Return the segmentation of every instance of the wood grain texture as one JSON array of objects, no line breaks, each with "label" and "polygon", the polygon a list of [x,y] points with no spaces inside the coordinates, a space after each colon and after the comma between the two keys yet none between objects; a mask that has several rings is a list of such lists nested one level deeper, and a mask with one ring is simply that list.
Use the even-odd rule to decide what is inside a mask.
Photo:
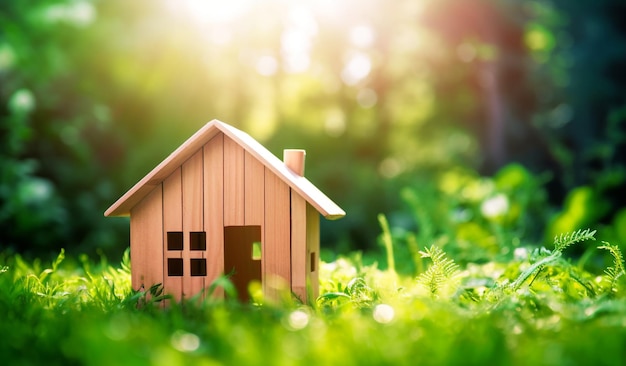
[{"label": "wood grain texture", "polygon": [[244,149],[230,138],[224,137],[224,226],[239,226],[244,225],[244,167]]},{"label": "wood grain texture", "polygon": [[153,284],[163,283],[163,245],[162,192],[161,185],[159,185],[139,203],[131,210],[130,237],[130,245],[132,266],[131,267],[132,287],[136,290],[148,290]]},{"label": "wood grain texture", "polygon": [[183,260],[184,266],[183,289],[183,298],[189,298],[201,292],[204,287],[204,277],[191,276],[190,268],[191,258],[203,258],[206,251],[192,251],[190,243],[190,232],[204,232],[203,205],[204,202],[203,163],[204,156],[202,148],[182,165],[182,220],[184,236],[184,241]]},{"label": "wood grain texture", "polygon": [[307,203],[301,196],[292,190],[290,190],[291,198],[291,287],[296,296],[306,303],[307,299],[306,285],[308,273],[307,266]]},{"label": "wood grain texture", "polygon": [[244,225],[257,225],[262,226],[264,222],[264,202],[265,180],[265,168],[256,158],[247,152],[245,152],[244,157]]},{"label": "wood grain texture", "polygon": [[[224,216],[223,212],[224,202],[224,139],[222,133],[208,142],[204,147],[204,167],[203,171],[204,177],[204,225],[207,237],[207,276],[204,284],[208,286],[224,272]],[[220,287],[212,294],[216,297],[223,297],[223,291]]]},{"label": "wood grain texture", "polygon": [[268,169],[265,169],[265,236],[263,244],[263,259],[262,263],[264,276],[263,279],[263,285],[265,292],[270,298],[276,296],[276,290],[290,287],[291,281],[291,247],[290,242],[291,238],[290,227],[290,191],[288,186],[281,179]]},{"label": "wood grain texture", "polygon": [[[167,238],[167,232],[183,232],[182,211],[182,173],[179,167],[167,178],[163,181],[163,237]],[[161,265],[164,270],[164,291],[168,294],[172,295],[177,302],[182,298],[183,282],[183,277],[175,277],[167,275],[168,268],[167,261],[168,258],[183,258],[183,250],[168,250],[166,240],[163,240],[163,247],[164,252],[163,261]],[[183,268],[186,272],[188,264],[183,262]]]},{"label": "wood grain texture", "polygon": [[[307,289],[308,299],[315,300],[319,295],[319,266],[320,244],[320,215],[316,208],[309,204],[307,204],[306,213],[306,230],[307,234],[306,239],[306,245],[307,259],[306,257]],[[315,266],[313,271],[311,267],[311,254],[314,254]]]}]

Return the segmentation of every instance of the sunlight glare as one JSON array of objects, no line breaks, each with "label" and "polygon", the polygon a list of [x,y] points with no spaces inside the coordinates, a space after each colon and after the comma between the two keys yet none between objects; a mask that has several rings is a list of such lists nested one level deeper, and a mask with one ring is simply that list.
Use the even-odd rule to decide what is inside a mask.
[{"label": "sunlight glare", "polygon": [[289,22],[292,27],[296,27],[304,32],[310,36],[314,36],[318,31],[318,25],[313,14],[309,8],[302,6],[297,6],[289,9]]},{"label": "sunlight glare", "polygon": [[355,85],[368,76],[370,72],[372,67],[372,63],[370,58],[368,54],[361,52],[357,52],[351,55],[345,65],[341,73],[341,78],[344,82],[346,84],[351,86]]},{"label": "sunlight glare", "polygon": [[375,40],[375,36],[374,31],[370,26],[364,25],[353,27],[350,31],[350,40],[352,44],[358,47],[362,48],[366,48],[371,46]]},{"label": "sunlight glare", "polygon": [[233,37],[232,38],[232,33],[228,28],[224,27],[218,27],[220,28],[215,28],[210,31],[210,41],[217,45],[226,45],[230,43]]},{"label": "sunlight glare", "polygon": [[302,6],[298,6],[290,9],[286,28],[283,32],[281,38],[281,50],[285,71],[291,73],[298,73],[305,72],[310,67],[310,55],[312,47],[312,40],[318,32],[318,25],[313,15],[309,9]]},{"label": "sunlight glare", "polygon": [[[244,13],[252,8],[253,0],[231,0],[227,1],[205,0],[184,0],[182,3],[189,15],[200,23],[225,23],[233,21]],[[181,4],[181,2],[176,1],[173,1],[172,4]]]},{"label": "sunlight glare", "polygon": [[310,55],[311,41],[310,36],[300,30],[291,28],[284,31],[281,37],[281,48],[285,71],[292,73],[298,73],[306,71],[310,64]]},{"label": "sunlight glare", "polygon": [[259,74],[265,76],[270,76],[274,75],[277,71],[278,67],[278,63],[276,59],[272,56],[268,55],[263,56],[259,57],[256,63],[256,69]]}]

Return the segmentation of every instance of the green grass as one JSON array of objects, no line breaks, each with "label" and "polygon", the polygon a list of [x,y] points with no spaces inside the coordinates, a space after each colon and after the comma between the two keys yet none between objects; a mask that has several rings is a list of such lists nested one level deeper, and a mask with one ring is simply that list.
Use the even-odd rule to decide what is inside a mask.
[{"label": "green grass", "polygon": [[[346,365],[575,365],[621,365],[626,358],[626,304],[623,261],[619,247],[603,242],[593,254],[597,259],[610,255],[614,262],[601,273],[589,273],[577,263],[563,257],[569,245],[593,241],[595,232],[584,230],[556,237],[554,249],[520,250],[509,260],[459,266],[438,247],[432,246],[421,251],[424,271],[415,277],[363,264],[358,255],[321,265],[321,297],[313,304],[299,304],[287,295],[273,303],[251,304],[213,300],[175,304],[166,309],[159,307],[158,297],[131,290],[128,257],[124,257],[120,265],[112,266],[104,261],[94,264],[85,258],[65,259],[63,252],[54,263],[26,262],[18,256],[0,256],[0,358],[5,365],[255,365],[331,364]],[[386,252],[393,256],[393,245],[387,239]]]}]

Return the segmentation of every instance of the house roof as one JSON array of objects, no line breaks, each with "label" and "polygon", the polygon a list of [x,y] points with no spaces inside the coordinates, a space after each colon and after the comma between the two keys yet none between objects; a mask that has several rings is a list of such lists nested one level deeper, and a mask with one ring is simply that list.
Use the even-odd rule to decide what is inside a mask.
[{"label": "house roof", "polygon": [[128,216],[131,209],[175,170],[217,134],[221,132],[236,142],[279,177],[290,187],[299,194],[323,216],[328,219],[337,219],[345,216],[345,212],[307,179],[292,172],[285,164],[262,145],[246,133],[218,120],[212,120],[200,129],[136,184],[105,211],[104,216]]}]

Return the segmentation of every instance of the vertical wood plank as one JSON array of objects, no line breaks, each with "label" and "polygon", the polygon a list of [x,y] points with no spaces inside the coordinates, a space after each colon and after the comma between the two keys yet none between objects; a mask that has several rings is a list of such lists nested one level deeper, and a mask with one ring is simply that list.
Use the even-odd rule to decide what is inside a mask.
[{"label": "vertical wood plank", "polygon": [[[169,177],[164,180],[163,185],[163,247],[164,253],[162,266],[164,270],[164,288],[165,292],[173,296],[176,301],[180,301],[182,297],[182,277],[168,276],[168,269],[167,258],[182,258],[182,250],[167,250],[167,232],[183,232],[182,213],[182,183],[181,168],[177,168]],[[183,262],[183,270],[189,265]]]},{"label": "vertical wood plank", "polygon": [[183,298],[189,298],[201,292],[204,287],[204,277],[192,276],[190,271],[191,265],[191,258],[203,258],[205,251],[192,251],[190,243],[190,232],[204,232],[203,205],[204,200],[203,193],[203,149],[201,149],[196,153],[183,164],[181,173],[182,179],[182,221],[184,237],[183,264],[184,268],[183,285]]},{"label": "vertical wood plank", "polygon": [[[205,199],[204,210],[204,222],[207,238],[207,277],[204,284],[208,286],[220,276],[224,271],[224,134],[219,134],[209,141],[204,147],[204,195]],[[214,297],[223,297],[223,290],[221,288],[214,291]]]},{"label": "vertical wood plank", "polygon": [[306,304],[307,298],[306,286],[308,274],[307,261],[307,204],[304,198],[294,191],[290,189],[291,199],[291,286],[294,293]]},{"label": "vertical wood plank", "polygon": [[163,248],[162,189],[160,184],[131,210],[130,236],[131,262],[131,269],[132,287],[136,290],[148,290],[153,284],[163,283]]},{"label": "vertical wood plank", "polygon": [[224,137],[224,226],[240,226],[244,224],[244,149],[234,141],[228,137]]},{"label": "vertical wood plank", "polygon": [[290,200],[289,187],[277,176],[268,169],[265,169],[265,240],[263,243],[263,255],[264,259],[262,264],[264,276],[263,279],[263,287],[267,295],[271,298],[276,296],[276,290],[291,286],[291,248],[290,241],[291,237],[290,230]]},{"label": "vertical wood plank", "polygon": [[[308,298],[312,301],[316,299],[319,295],[319,288],[320,234],[320,214],[313,206],[307,203],[306,206],[306,237],[307,255],[306,262],[307,284],[307,290]],[[315,268],[311,269],[311,260],[313,260]]]},{"label": "vertical wood plank", "polygon": [[265,252],[263,251],[264,239],[265,191],[265,167],[258,159],[246,151],[244,155],[244,200],[244,224],[247,226],[260,226],[260,238],[261,243],[260,280],[261,284],[265,283],[264,277],[263,264],[265,261]]},{"label": "vertical wood plank", "polygon": [[244,165],[245,169],[244,174],[244,224],[248,226],[253,225],[263,226],[264,220],[264,209],[265,169],[262,163],[252,155],[245,151],[244,158]]}]

